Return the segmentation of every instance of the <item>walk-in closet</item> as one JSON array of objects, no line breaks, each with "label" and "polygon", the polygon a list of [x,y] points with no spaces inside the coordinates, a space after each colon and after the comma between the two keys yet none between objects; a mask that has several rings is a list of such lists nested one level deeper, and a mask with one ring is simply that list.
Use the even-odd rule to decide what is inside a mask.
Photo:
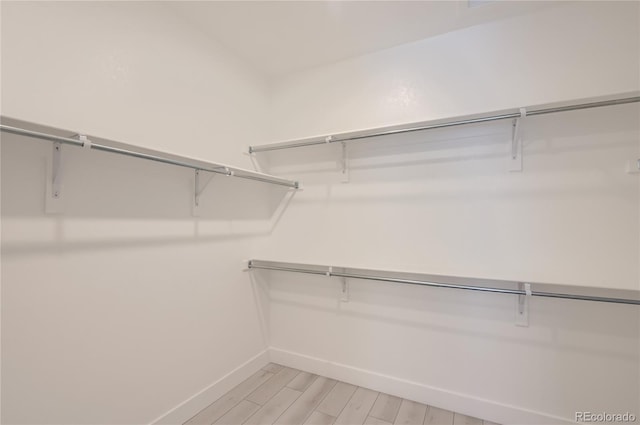
[{"label": "walk-in closet", "polygon": [[0,1],[1,352],[0,420],[1,424],[376,425],[529,425],[640,422],[640,1]]}]

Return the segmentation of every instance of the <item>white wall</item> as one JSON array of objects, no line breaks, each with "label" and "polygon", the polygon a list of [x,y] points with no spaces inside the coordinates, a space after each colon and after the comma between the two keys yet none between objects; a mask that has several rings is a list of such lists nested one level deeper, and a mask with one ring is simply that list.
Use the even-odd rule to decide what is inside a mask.
[{"label": "white wall", "polygon": [[[488,124],[350,144],[351,172],[349,184],[340,183],[337,147],[324,146],[256,155],[275,174],[300,177],[306,190],[296,195],[272,237],[256,253],[255,258],[614,288],[639,289],[639,220],[638,177],[625,174],[626,161],[636,159],[639,152],[639,112],[637,104],[527,118],[523,173],[508,173],[507,166],[511,122]],[[528,328],[514,327],[515,301],[512,297],[419,288],[371,282],[351,282],[351,302],[339,304],[338,283],[299,275],[260,272],[255,278],[269,282],[271,293],[270,332],[275,358],[390,391],[395,389],[407,397],[504,423],[572,421],[576,410],[640,413],[640,313],[636,307],[570,301],[533,299]],[[584,2],[563,4],[528,15],[466,29],[283,78],[273,89],[273,141],[516,107],[635,91],[640,88],[640,17],[637,3]]]},{"label": "white wall", "polygon": [[[49,143],[2,134],[2,423],[148,423],[204,389],[265,349],[251,285],[239,264],[271,218],[272,210],[265,201],[265,184],[217,178],[210,184],[202,200],[204,210],[200,219],[191,218],[194,173],[190,170],[70,147],[64,147],[64,214],[44,215],[45,167],[53,146]],[[2,2],[2,115],[164,150],[247,167],[250,162],[240,154],[245,145],[261,141],[266,97],[265,83],[230,55],[180,21],[162,4],[123,2]]]}]

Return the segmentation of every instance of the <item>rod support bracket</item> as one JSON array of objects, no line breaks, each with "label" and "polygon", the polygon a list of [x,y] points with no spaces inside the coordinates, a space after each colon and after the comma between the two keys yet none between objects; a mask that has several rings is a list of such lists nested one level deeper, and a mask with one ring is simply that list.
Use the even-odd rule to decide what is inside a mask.
[{"label": "rod support bracket", "polygon": [[83,142],[82,147],[83,149],[87,150],[91,150],[92,146],[92,142],[87,136],[82,134],[78,134],[76,137],[81,141]]},{"label": "rod support bracket", "polygon": [[529,326],[529,302],[532,296],[531,283],[523,283],[518,283],[519,290],[525,292],[517,296],[516,311],[516,326],[527,327]]}]

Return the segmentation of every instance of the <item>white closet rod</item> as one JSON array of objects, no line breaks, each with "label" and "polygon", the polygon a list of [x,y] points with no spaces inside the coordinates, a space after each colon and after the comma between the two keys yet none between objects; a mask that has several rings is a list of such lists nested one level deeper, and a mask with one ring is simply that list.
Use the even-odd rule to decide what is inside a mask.
[{"label": "white closet rod", "polygon": [[522,108],[515,110],[481,115],[461,116],[450,119],[427,121],[355,131],[288,141],[277,143],[253,146],[249,146],[249,153],[253,153],[341,142],[348,142],[368,138],[428,130],[449,127],[509,119],[521,118],[526,110],[526,116],[531,116],[593,108],[634,103],[640,102],[640,96],[634,95],[627,95],[611,99],[543,108],[538,107]]},{"label": "white closet rod", "polygon": [[[532,290],[528,292],[523,289],[517,289],[520,282],[437,275],[421,275],[421,279],[406,278],[409,273],[329,266],[277,262],[260,260],[249,260],[248,269],[259,269],[321,275],[329,277],[370,280],[453,289],[469,290],[485,292],[530,296],[623,304],[640,305],[640,299],[629,298],[629,294],[639,298],[638,291],[566,286],[537,283],[530,283],[530,288],[539,287],[544,289],[551,288],[561,288],[568,292],[563,292]],[[613,297],[598,294],[604,291],[618,295]],[[576,290],[580,293],[570,293]]]},{"label": "white closet rod", "polygon": [[[266,174],[206,161],[149,150],[143,151],[139,148],[134,146],[122,147],[111,146],[106,144],[93,142],[90,137],[84,139],[62,136],[8,125],[0,124],[0,131],[49,141],[59,143],[123,155],[183,167],[219,174],[284,186],[296,189],[300,187],[299,182],[280,178]],[[2,116],[2,120],[7,119]]]}]

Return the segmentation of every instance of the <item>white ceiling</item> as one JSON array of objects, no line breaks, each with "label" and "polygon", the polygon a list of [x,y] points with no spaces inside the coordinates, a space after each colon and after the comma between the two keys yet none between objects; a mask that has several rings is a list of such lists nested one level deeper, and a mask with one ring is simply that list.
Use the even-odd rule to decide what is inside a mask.
[{"label": "white ceiling", "polygon": [[177,1],[165,3],[179,14],[268,77],[275,78],[297,71],[330,63],[489,21],[526,13],[545,7],[552,6],[553,2],[498,1],[472,0],[476,7],[469,7],[467,0],[445,1]]}]

